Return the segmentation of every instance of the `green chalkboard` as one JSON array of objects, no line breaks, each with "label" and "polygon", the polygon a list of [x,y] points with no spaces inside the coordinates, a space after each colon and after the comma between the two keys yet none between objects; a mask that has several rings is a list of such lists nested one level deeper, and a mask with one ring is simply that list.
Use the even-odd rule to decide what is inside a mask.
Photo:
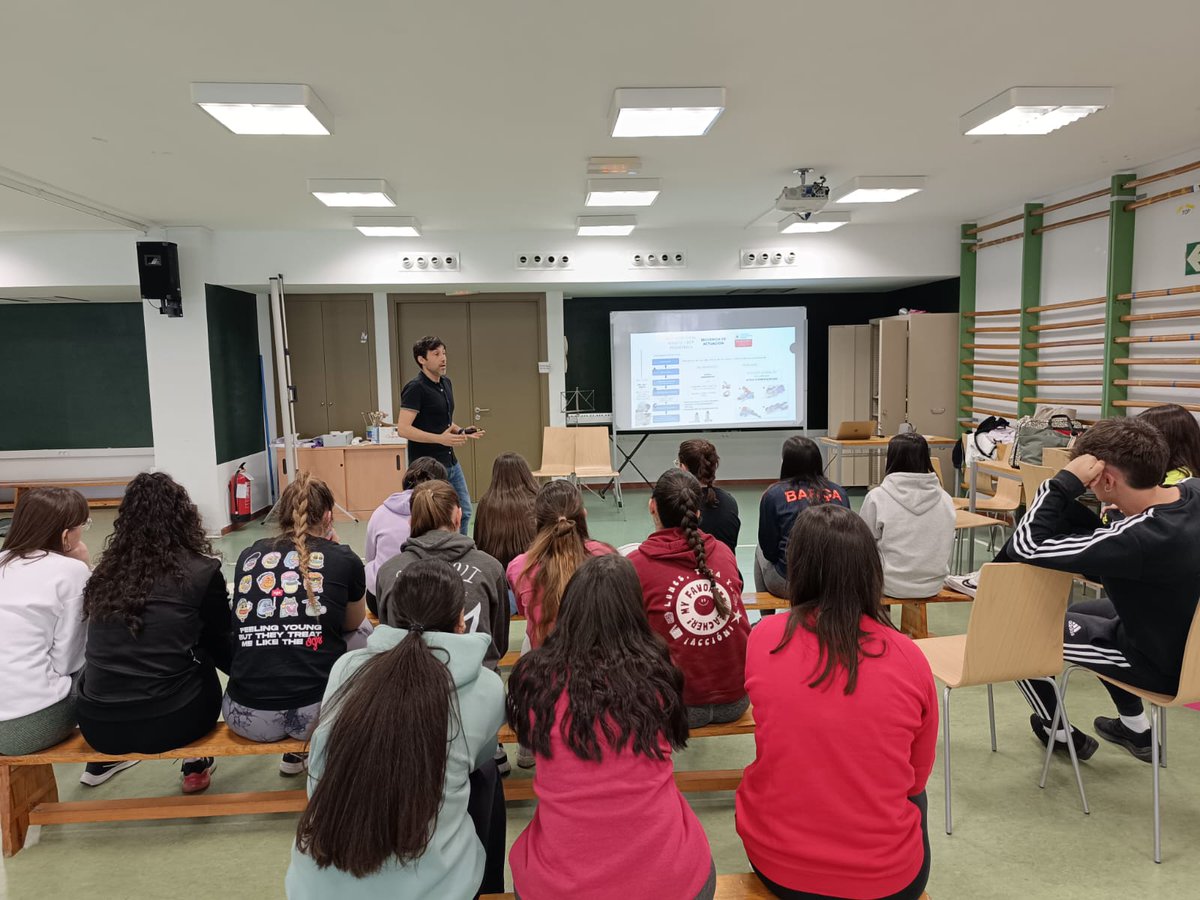
[{"label": "green chalkboard", "polygon": [[262,451],[264,444],[262,377],[260,367],[256,297],[252,294],[215,285],[206,285],[206,303],[216,451],[218,463],[224,463]]},{"label": "green chalkboard", "polygon": [[136,448],[153,446],[153,439],[143,311],[140,303],[22,304],[0,304],[0,383],[3,387],[4,409],[0,424],[0,451],[99,448]]}]

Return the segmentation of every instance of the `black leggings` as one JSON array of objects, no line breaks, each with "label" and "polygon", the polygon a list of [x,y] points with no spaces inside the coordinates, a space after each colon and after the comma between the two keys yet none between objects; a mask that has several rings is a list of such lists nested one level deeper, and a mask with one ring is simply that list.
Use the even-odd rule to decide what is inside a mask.
[{"label": "black leggings", "polygon": [[473,822],[477,835],[485,850],[486,856],[484,873],[480,888],[480,894],[504,893],[504,871],[506,844],[506,807],[502,782],[496,762],[493,758],[469,775],[470,793],[468,805],[468,812]]},{"label": "black leggings", "polygon": [[162,753],[185,746],[207,735],[216,725],[221,709],[222,692],[215,668],[206,664],[202,673],[202,689],[195,699],[176,711],[163,715],[140,719],[113,721],[91,717],[85,701],[80,703],[77,710],[78,721],[83,736],[94,749],[101,753],[118,756],[130,753]]},{"label": "black leggings", "polygon": [[[925,889],[930,874],[931,854],[927,824],[928,808],[926,791],[908,799],[920,809],[923,850],[924,855],[922,866],[914,880],[906,888],[878,900],[919,900]],[[840,900],[828,895],[793,890],[773,883],[751,864],[754,872],[772,894],[782,900]]]}]

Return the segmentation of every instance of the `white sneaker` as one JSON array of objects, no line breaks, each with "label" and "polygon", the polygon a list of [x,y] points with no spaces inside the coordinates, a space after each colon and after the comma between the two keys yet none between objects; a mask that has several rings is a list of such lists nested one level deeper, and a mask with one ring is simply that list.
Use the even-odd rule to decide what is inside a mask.
[{"label": "white sneaker", "polygon": [[282,756],[279,767],[280,775],[289,777],[302,774],[307,770],[308,762],[308,754],[285,753]]},{"label": "white sneaker", "polygon": [[520,768],[527,769],[533,768],[536,762],[534,753],[528,748],[519,745],[517,757],[517,764]]},{"label": "white sneaker", "polygon": [[976,571],[962,575],[949,575],[945,580],[945,584],[952,589],[972,597],[976,597],[980,572]]},{"label": "white sneaker", "polygon": [[106,763],[88,763],[80,777],[80,783],[89,786],[97,786],[104,783],[118,773],[138,764],[139,760],[127,760],[118,762]]}]

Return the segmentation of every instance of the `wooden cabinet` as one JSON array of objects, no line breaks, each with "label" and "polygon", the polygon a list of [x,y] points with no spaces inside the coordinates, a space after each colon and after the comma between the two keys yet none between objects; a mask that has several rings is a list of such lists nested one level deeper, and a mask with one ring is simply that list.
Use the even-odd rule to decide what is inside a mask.
[{"label": "wooden cabinet", "polygon": [[[843,421],[864,421],[875,417],[872,404],[871,324],[830,326],[828,332],[829,377],[828,382],[828,429],[832,435]],[[865,486],[869,484],[870,474],[869,460],[861,457],[849,457],[843,463],[844,486]]]},{"label": "wooden cabinet", "polygon": [[[407,448],[405,444],[358,444],[344,447],[297,448],[297,466],[329,485],[337,503],[358,518],[367,518],[391,494],[402,490],[402,482],[406,464]],[[290,483],[282,447],[275,447],[280,487]],[[345,521],[348,517],[340,511],[335,511],[335,521]]]}]

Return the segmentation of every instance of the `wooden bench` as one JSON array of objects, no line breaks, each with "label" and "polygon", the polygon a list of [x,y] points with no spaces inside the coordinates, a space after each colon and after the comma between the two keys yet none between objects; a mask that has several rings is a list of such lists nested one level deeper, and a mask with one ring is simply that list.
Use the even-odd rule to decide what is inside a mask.
[{"label": "wooden bench", "polygon": [[[970,602],[973,597],[943,587],[936,596],[919,599],[902,599],[883,597],[881,602],[886,606],[902,605],[901,631],[913,639],[917,639],[929,637],[926,605],[932,603]],[[743,604],[747,610],[790,609],[790,601],[765,592],[743,595]]]},{"label": "wooden bench", "polygon": [[[127,487],[131,479],[127,477],[59,480],[52,479],[34,480],[0,481],[0,489],[12,490],[14,493],[12,501],[0,501],[0,510],[12,510],[20,497],[22,491],[42,487],[60,487],[76,489],[86,487],[109,486]],[[119,506],[122,498],[87,498],[88,506],[104,508]]]},{"label": "wooden bench", "polygon": [[167,797],[108,799],[58,803],[58,792],[52,764],[78,764],[130,760],[157,760],[202,757],[230,757],[304,752],[307,748],[305,741],[289,739],[271,743],[258,743],[242,738],[220,723],[209,735],[185,747],[163,753],[110,756],[95,752],[78,732],[60,744],[33,755],[0,757],[0,824],[5,858],[22,850],[29,826],[65,823],[186,818],[302,811],[307,801],[305,790],[283,790],[221,794],[176,795]]},{"label": "wooden bench", "polygon": [[[774,898],[754,873],[738,873],[736,874],[718,874],[715,897],[719,900],[756,900],[756,898]],[[481,895],[480,900],[515,900],[515,893]],[[922,893],[920,900],[930,900],[929,895]]]}]

